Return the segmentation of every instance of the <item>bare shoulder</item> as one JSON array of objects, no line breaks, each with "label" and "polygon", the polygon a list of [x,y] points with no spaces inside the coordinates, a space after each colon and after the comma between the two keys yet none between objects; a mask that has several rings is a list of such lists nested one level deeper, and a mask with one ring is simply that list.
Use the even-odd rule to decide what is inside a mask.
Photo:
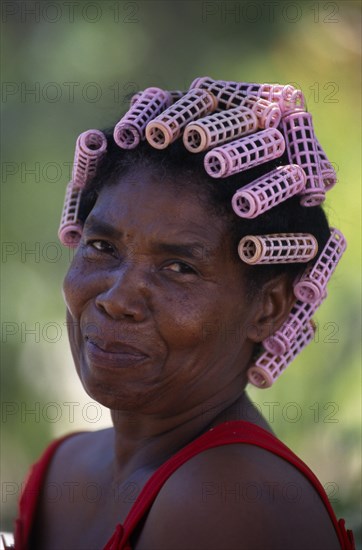
[{"label": "bare shoulder", "polygon": [[328,514],[318,494],[310,483],[297,469],[281,458],[253,445],[235,444],[207,450],[186,463],[173,474],[162,488],[147,518],[136,546],[136,550],[168,550],[171,546],[175,550],[230,550],[244,548],[248,550],[259,550],[264,547],[270,550],[299,550],[340,549],[338,539]]},{"label": "bare shoulder", "polygon": [[[42,484],[35,519],[32,530],[32,547],[41,550],[49,548],[56,549],[72,547],[69,542],[80,549],[79,537],[84,543],[88,533],[92,533],[98,500],[98,495],[103,495],[104,489],[99,480],[102,466],[99,460],[101,454],[101,447],[106,448],[111,446],[106,444],[111,436],[105,429],[98,432],[86,432],[72,435],[60,444],[51,460]],[[86,541],[89,549],[95,547]],[[89,525],[88,530],[83,527]]]},{"label": "bare shoulder", "polygon": [[94,432],[85,432],[75,433],[61,443],[54,454],[48,468],[47,472],[46,481],[60,482],[63,478],[72,479],[79,479],[79,476],[84,477],[92,466],[92,458],[98,456],[98,451],[104,446],[105,442],[111,438],[111,430],[107,429]]}]

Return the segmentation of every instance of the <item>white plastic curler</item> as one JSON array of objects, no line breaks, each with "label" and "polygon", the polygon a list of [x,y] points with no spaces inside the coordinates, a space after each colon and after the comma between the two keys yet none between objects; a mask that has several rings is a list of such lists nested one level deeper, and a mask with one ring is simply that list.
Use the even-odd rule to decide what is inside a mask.
[{"label": "white plastic curler", "polygon": [[305,233],[279,233],[281,234],[256,235],[247,235],[241,239],[238,248],[238,253],[241,260],[246,263],[251,265],[262,264],[299,263],[306,263],[315,257],[318,251],[318,244],[316,239],[313,235]]}]

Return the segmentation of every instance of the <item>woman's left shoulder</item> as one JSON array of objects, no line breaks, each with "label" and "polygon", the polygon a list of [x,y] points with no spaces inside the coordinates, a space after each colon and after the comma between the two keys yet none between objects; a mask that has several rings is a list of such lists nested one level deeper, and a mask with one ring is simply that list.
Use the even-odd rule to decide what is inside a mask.
[{"label": "woman's left shoulder", "polygon": [[186,548],[229,550],[240,548],[240,542],[249,550],[264,548],[283,550],[327,548],[331,550],[340,548],[335,530],[329,515],[316,490],[298,469],[283,459],[264,449],[248,444],[234,444],[210,449],[202,452],[183,464],[165,483],[153,505],[142,532],[137,550],[143,550],[142,539],[161,550],[171,547],[175,550]]}]

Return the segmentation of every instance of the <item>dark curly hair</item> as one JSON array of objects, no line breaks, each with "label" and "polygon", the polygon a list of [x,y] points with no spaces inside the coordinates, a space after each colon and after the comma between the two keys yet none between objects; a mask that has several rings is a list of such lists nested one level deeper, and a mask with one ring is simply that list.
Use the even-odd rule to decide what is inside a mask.
[{"label": "dark curly hair", "polygon": [[[113,138],[113,129],[102,130],[107,138],[107,152],[99,164],[95,175],[82,192],[79,214],[80,221],[84,222],[96,202],[98,194],[103,187],[115,185],[121,181],[123,177],[142,167],[153,171],[159,179],[173,185],[177,188],[191,188],[197,198],[205,204],[205,196],[210,213],[225,218],[231,240],[226,245],[231,247],[235,261],[241,262],[238,256],[237,247],[241,238],[246,235],[258,235],[274,233],[311,233],[317,238],[319,254],[324,247],[330,235],[328,224],[324,211],[320,206],[312,207],[300,206],[300,197],[294,196],[254,219],[239,218],[234,212],[231,205],[231,200],[235,191],[279,166],[289,164],[286,153],[277,159],[223,179],[216,179],[209,176],[204,169],[203,160],[206,153],[192,154],[187,151],[179,139],[163,150],[157,150],[144,141],[136,149],[124,150],[119,148]],[[292,282],[298,273],[305,269],[305,264],[294,263],[288,264],[247,266],[249,270],[251,287],[257,288],[265,281],[281,273],[289,273]]]}]

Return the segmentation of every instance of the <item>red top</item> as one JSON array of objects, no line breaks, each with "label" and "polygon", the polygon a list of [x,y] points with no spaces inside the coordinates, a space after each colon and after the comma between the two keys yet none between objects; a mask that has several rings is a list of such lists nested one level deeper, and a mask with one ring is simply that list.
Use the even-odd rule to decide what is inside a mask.
[{"label": "red top", "polygon": [[[326,494],[321,484],[313,473],[304,462],[300,459],[286,446],[270,433],[254,424],[244,421],[231,421],[220,424],[211,429],[184,447],[164,463],[151,477],[147,482],[129,512],[123,525],[118,524],[112,537],[105,546],[103,550],[132,550],[129,539],[137,526],[150,509],[161,488],[170,476],[183,464],[196,455],[210,448],[237,443],[244,443],[259,446],[281,457],[293,465],[307,478],[317,491],[325,505],[335,528],[342,550],[356,550],[352,531],[346,531],[343,518],[338,521]],[[30,550],[30,537],[41,488],[48,466],[55,452],[64,439],[76,434],[70,434],[55,441],[47,448],[38,462],[34,464],[30,472],[19,503],[19,516],[16,521],[15,538],[15,550]]]}]

